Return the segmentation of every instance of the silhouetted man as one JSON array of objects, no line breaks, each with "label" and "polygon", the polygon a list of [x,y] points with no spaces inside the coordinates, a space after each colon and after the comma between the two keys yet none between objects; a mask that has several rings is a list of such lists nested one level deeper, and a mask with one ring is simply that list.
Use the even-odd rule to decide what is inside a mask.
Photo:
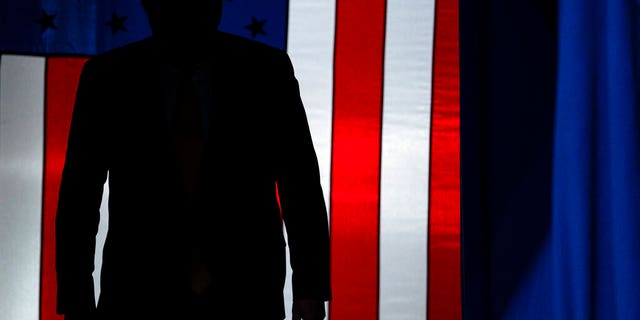
[{"label": "silhouetted man", "polygon": [[[294,318],[309,320],[324,318],[324,302],[330,299],[328,233],[326,211],[320,185],[317,162],[292,66],[286,54],[270,47],[217,31],[221,10],[221,0],[142,0],[153,31],[151,38],[93,57],[84,66],[77,94],[60,193],[57,217],[58,312],[65,314],[67,320],[80,319],[284,319],[283,290],[285,275],[285,246],[282,218],[286,227],[293,271]],[[92,274],[100,203],[107,172],[110,186],[109,209],[109,230],[104,248],[100,297],[96,308]]]}]

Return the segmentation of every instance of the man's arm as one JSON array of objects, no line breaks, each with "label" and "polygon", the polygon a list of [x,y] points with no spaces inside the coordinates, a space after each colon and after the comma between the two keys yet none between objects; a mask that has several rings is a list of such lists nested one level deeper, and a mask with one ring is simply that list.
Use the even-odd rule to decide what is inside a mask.
[{"label": "man's arm", "polygon": [[326,208],[320,181],[318,164],[304,108],[302,104],[297,83],[290,60],[286,55],[283,64],[284,71],[283,90],[281,99],[283,103],[277,106],[278,124],[278,171],[277,180],[283,217],[287,231],[291,263],[293,271],[292,278],[294,301],[329,301],[331,296],[329,269],[329,234]]},{"label": "man's arm", "polygon": [[104,142],[104,133],[100,111],[101,98],[99,94],[100,85],[96,76],[93,64],[90,60],[84,66],[78,87],[69,136],[65,163],[62,176],[56,220],[56,266],[58,286],[57,301],[57,310],[59,314],[76,315],[90,315],[96,311],[93,282],[94,258],[96,237],[99,221],[99,211],[103,188],[107,174],[106,160],[103,154]]}]

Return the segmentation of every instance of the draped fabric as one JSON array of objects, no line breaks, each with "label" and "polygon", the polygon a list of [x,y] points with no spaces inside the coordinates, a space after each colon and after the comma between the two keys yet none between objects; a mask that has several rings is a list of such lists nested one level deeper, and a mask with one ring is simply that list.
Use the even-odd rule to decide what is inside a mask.
[{"label": "draped fabric", "polygon": [[638,219],[640,215],[639,106],[638,102],[639,16],[638,2],[631,0],[594,1],[469,1],[461,0],[462,215],[463,225],[463,313],[465,319],[637,319],[640,257]]},{"label": "draped fabric", "polygon": [[562,0],[559,7],[559,47],[554,154],[551,250],[553,306],[551,319],[640,319],[640,306],[637,302],[640,295],[640,162],[640,79],[638,60],[640,56],[640,2],[628,0],[587,1]]}]

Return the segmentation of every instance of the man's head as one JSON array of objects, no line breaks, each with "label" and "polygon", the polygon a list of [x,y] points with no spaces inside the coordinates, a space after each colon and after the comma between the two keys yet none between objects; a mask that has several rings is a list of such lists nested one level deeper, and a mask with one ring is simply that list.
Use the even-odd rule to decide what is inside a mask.
[{"label": "man's head", "polygon": [[147,14],[152,31],[154,35],[164,38],[178,40],[182,40],[197,39],[204,35],[216,30],[221,18],[222,4],[222,0],[142,0],[142,4]]}]

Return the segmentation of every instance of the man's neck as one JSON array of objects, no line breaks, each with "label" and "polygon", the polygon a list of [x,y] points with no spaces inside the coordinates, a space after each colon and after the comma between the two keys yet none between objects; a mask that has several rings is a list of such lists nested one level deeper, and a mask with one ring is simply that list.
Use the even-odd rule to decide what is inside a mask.
[{"label": "man's neck", "polygon": [[180,65],[192,65],[197,63],[210,56],[215,50],[215,32],[208,32],[197,35],[192,35],[180,38],[170,37],[166,37],[155,35],[152,37],[157,44],[162,55]]}]

